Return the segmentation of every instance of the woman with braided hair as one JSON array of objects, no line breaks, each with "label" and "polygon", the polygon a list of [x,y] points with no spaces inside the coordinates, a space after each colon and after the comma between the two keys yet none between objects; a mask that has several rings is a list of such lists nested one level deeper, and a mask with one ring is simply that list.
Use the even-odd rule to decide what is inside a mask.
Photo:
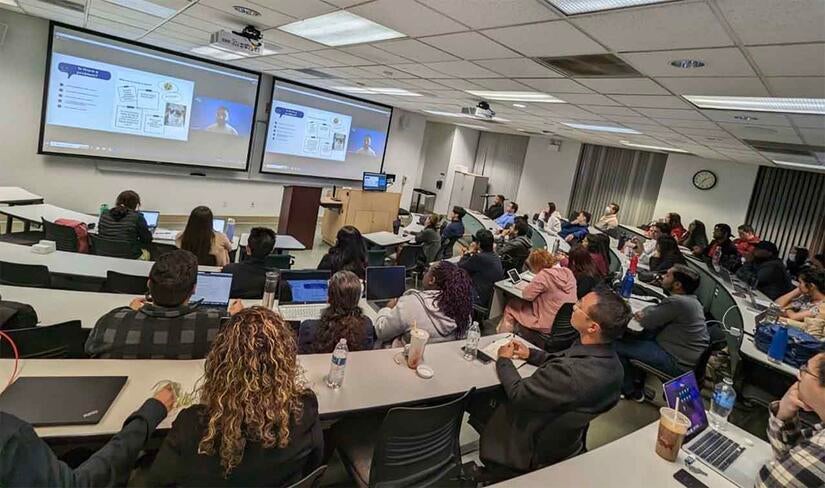
[{"label": "woman with braided hair", "polygon": [[323,435],[318,413],[317,397],[303,383],[292,332],[279,315],[264,307],[251,307],[238,312],[216,336],[212,348],[205,361],[199,404],[180,411],[148,474],[147,486],[288,486],[300,480],[320,465],[323,457]]},{"label": "woman with braided hair", "polygon": [[473,284],[467,273],[449,261],[441,261],[430,266],[423,279],[425,291],[409,290],[400,298],[391,302],[379,311],[375,324],[375,331],[378,339],[386,345],[398,346],[409,341],[409,331],[415,326],[428,332],[430,336],[429,342],[445,342],[463,338],[469,325],[473,304]]}]

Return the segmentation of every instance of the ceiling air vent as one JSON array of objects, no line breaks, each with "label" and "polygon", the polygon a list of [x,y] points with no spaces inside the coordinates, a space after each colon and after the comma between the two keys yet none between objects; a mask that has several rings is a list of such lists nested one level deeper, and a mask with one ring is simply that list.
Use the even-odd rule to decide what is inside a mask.
[{"label": "ceiling air vent", "polygon": [[601,54],[599,55],[588,55],[557,57],[545,57],[533,58],[534,60],[547,67],[565,74],[572,77],[642,77],[640,73],[616,56],[611,54]]},{"label": "ceiling air vent", "polygon": [[303,68],[301,69],[296,69],[296,71],[309,75],[319,78],[329,79],[336,78],[329,74],[315,69],[309,68]]},{"label": "ceiling air vent", "polygon": [[84,3],[66,0],[38,0],[43,3],[74,11],[83,13],[85,10],[85,1]]},{"label": "ceiling air vent", "polygon": [[785,143],[770,141],[762,141],[745,139],[744,142],[758,151],[763,152],[796,156],[809,156],[816,157],[816,154],[825,151],[824,147],[806,145]]}]

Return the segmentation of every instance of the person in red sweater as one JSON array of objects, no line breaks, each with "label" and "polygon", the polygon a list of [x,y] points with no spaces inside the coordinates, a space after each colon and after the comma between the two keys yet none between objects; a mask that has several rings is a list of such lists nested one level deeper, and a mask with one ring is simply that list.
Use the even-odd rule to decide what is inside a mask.
[{"label": "person in red sweater", "polygon": [[738,233],[739,237],[733,241],[740,256],[746,256],[751,253],[757,244],[761,242],[761,238],[756,234],[752,226],[745,224],[738,226]]}]

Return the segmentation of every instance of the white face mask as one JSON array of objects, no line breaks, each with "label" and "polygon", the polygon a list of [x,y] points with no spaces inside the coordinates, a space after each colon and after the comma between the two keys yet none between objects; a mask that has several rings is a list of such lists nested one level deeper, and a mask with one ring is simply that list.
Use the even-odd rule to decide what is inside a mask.
[{"label": "white face mask", "polygon": [[609,206],[605,208],[605,210],[607,213],[611,213],[612,212],[612,208]]}]

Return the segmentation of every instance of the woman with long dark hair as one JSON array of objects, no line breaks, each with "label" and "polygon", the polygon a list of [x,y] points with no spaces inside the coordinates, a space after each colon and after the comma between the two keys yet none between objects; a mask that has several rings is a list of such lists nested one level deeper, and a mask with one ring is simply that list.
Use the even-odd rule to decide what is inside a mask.
[{"label": "woman with long dark hair", "polygon": [[588,250],[590,252],[599,274],[602,278],[606,277],[609,272],[609,252],[610,241],[608,235],[601,233],[592,233],[587,235],[583,241],[583,244]]},{"label": "woman with long dark hair", "polygon": [[670,235],[678,242],[686,234],[687,230],[683,227],[680,214],[673,212],[667,214],[666,222],[670,228]]},{"label": "woman with long dark hair", "polygon": [[190,214],[187,224],[183,232],[178,234],[176,241],[178,247],[191,252],[197,257],[199,265],[216,266],[222,267],[229,264],[229,253],[231,249],[231,241],[221,232],[213,231],[213,214],[209,207],[199,206],[194,208]]},{"label": "woman with long dark hair", "polygon": [[649,262],[649,269],[653,272],[662,275],[667,272],[670,268],[676,264],[686,264],[686,260],[679,249],[676,239],[670,235],[663,235],[658,238],[655,251]]},{"label": "woman with long dark hair", "polygon": [[430,266],[423,279],[425,291],[409,290],[400,298],[391,302],[379,311],[375,324],[375,331],[378,339],[386,345],[392,343],[395,347],[409,341],[409,332],[413,326],[427,331],[430,336],[429,342],[442,342],[455,340],[463,337],[469,325],[473,308],[473,284],[468,274],[451,262],[441,261]]},{"label": "woman with long dark hair", "polygon": [[361,281],[353,272],[343,270],[335,273],[329,281],[328,292],[328,307],[323,310],[319,320],[308,320],[301,323],[299,331],[298,348],[300,354],[313,353],[331,353],[341,338],[346,338],[349,350],[367,350],[372,349],[374,342],[374,330],[371,320],[364,315],[359,305],[362,290]]},{"label": "woman with long dark hair", "polygon": [[251,307],[238,312],[217,335],[204,365],[204,374],[199,392],[199,403],[179,412],[148,473],[147,486],[291,486],[319,466],[323,457],[323,437],[316,396],[304,383],[296,354],[296,345],[291,330],[277,313],[262,307]]},{"label": "woman with long dark hair", "polygon": [[322,259],[317,268],[320,270],[329,270],[334,274],[341,270],[345,270],[353,272],[361,279],[365,279],[365,271],[367,264],[367,255],[366,244],[361,233],[356,227],[347,225],[343,227],[338,231],[335,244]]},{"label": "woman with long dark hair", "polygon": [[677,240],[679,244],[691,250],[695,254],[700,254],[709,244],[705,224],[701,221],[695,220],[690,223],[687,231],[681,240]]},{"label": "woman with long dark hair", "polygon": [[600,274],[589,250],[584,245],[578,245],[571,249],[568,255],[568,262],[567,266],[573,273],[576,280],[576,290],[577,298],[581,298],[592,291],[603,278]]}]

